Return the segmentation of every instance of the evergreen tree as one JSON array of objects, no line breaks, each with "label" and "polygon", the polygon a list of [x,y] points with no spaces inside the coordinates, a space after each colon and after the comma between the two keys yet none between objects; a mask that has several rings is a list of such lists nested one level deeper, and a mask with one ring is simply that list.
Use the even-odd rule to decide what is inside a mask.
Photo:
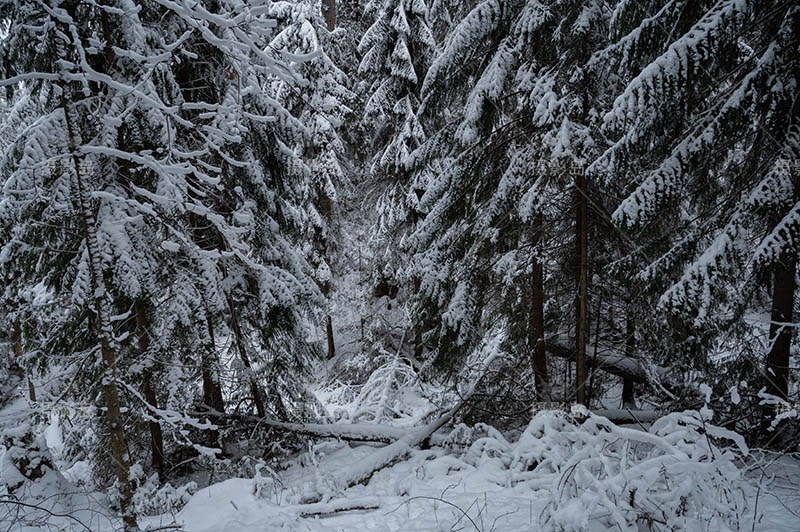
[{"label": "evergreen tree", "polygon": [[[329,296],[332,284],[331,264],[340,237],[337,223],[340,215],[339,194],[352,187],[349,176],[351,163],[347,159],[346,145],[339,132],[346,120],[352,118],[352,108],[355,96],[349,89],[350,80],[328,55],[327,50],[333,49],[337,35],[324,29],[324,22],[314,2],[287,3],[273,3],[273,14],[279,14],[278,23],[282,28],[271,44],[274,49],[288,51],[300,56],[316,55],[313,59],[302,62],[295,69],[305,82],[301,85],[276,79],[269,86],[269,93],[303,125],[304,129],[298,152],[307,178],[300,199],[306,207],[306,214],[302,227],[308,259],[315,271],[315,278],[325,296]],[[328,359],[334,355],[335,350],[331,315],[328,310],[325,326],[327,330]]]},{"label": "evergreen tree", "polygon": [[[463,110],[412,156],[418,165],[438,161],[441,168],[420,201],[427,215],[411,239],[420,266],[426,269],[419,306],[421,316],[443,316],[431,333],[438,338],[440,356],[471,352],[492,329],[483,324],[500,324],[506,350],[528,355],[540,397],[551,398],[544,353],[546,328],[556,333],[573,300],[577,309],[573,326],[578,362],[587,341],[588,227],[588,197],[592,192],[581,171],[598,153],[592,130],[603,88],[587,67],[590,53],[603,46],[610,9],[606,2],[505,2],[490,0],[479,3],[453,31],[427,75],[423,87],[426,116]],[[582,402],[586,372],[578,373],[575,391]],[[574,233],[574,253],[560,245],[565,233]],[[575,298],[554,297],[556,293],[575,294]],[[572,280],[559,272],[577,272]]]},{"label": "evergreen tree", "polygon": [[[127,453],[119,393],[137,397],[142,386],[149,420],[158,412],[155,378],[165,379],[164,357],[185,358],[199,342],[207,350],[200,363],[206,405],[223,410],[215,334],[231,334],[239,361],[230,395],[239,394],[240,384],[261,416],[269,409],[285,416],[304,391],[293,375],[304,368],[311,353],[299,323],[317,296],[308,265],[286,235],[302,219],[296,202],[303,187],[286,168],[293,151],[277,136],[302,127],[279,103],[253,88],[275,76],[288,81],[296,77],[278,54],[265,51],[273,25],[266,7],[223,2],[206,7],[187,2],[144,5],[142,9],[124,1],[117,7],[66,2],[50,4],[4,3],[2,16],[15,21],[1,47],[3,84],[11,94],[20,82],[28,92],[28,125],[5,139],[0,214],[3,224],[2,267],[8,272],[20,272],[16,287],[4,299],[36,285],[48,304],[25,309],[38,330],[26,337],[28,350],[43,353],[49,368],[68,367],[67,377],[86,379],[86,385],[71,391],[84,401],[94,396],[92,389],[100,383],[105,394],[107,423],[126,527],[136,528],[131,511]],[[233,13],[244,9],[250,14],[245,25],[232,22]],[[196,87],[197,74],[209,81],[205,87]],[[152,430],[153,454],[158,451],[156,430]],[[165,401],[176,399],[172,389]]]},{"label": "evergreen tree", "polygon": [[378,206],[380,231],[389,233],[393,241],[400,236],[402,224],[413,223],[417,215],[416,206],[424,184],[419,181],[425,174],[413,176],[409,169],[409,156],[426,138],[425,132],[417,117],[421,85],[436,48],[428,22],[428,10],[424,0],[377,0],[368,4],[368,10],[375,11],[375,20],[359,42],[358,49],[362,56],[358,72],[369,82],[365,92],[371,95],[364,105],[364,119],[373,133],[371,169],[372,176],[379,176],[382,191]]},{"label": "evergreen tree", "polygon": [[[655,288],[659,308],[670,316],[669,331],[673,339],[664,356],[710,372],[720,363],[708,357],[715,349],[732,352],[723,361],[744,373],[733,373],[734,383],[753,375],[765,351],[763,382],[771,394],[787,399],[789,391],[788,375],[791,329],[782,325],[792,321],[796,271],[797,192],[798,128],[798,7],[783,2],[713,1],[662,4],[621,3],[614,16],[615,43],[596,57],[597,63],[620,75],[620,90],[602,125],[613,141],[592,169],[624,193],[613,219],[643,246],[638,261],[638,280]],[[747,314],[772,308],[767,344],[752,344],[762,326],[748,321]]]}]

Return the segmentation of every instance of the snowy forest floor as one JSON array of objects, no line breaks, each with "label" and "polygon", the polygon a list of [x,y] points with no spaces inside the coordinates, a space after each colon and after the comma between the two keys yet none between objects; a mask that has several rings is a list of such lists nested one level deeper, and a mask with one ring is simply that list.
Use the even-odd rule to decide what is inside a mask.
[{"label": "snowy forest floor", "polygon": [[[261,466],[254,478],[230,478],[196,491],[181,510],[156,516],[140,517],[142,528],[191,532],[336,531],[513,531],[550,529],[542,526],[543,515],[550,524],[561,523],[565,530],[607,530],[601,514],[592,519],[591,502],[580,493],[566,496],[558,491],[568,491],[570,468],[558,469],[569,461],[571,449],[554,447],[553,433],[541,427],[557,428],[569,433],[570,426],[554,424],[560,416],[540,412],[517,441],[508,441],[488,425],[453,431],[450,445],[411,452],[406,459],[375,473],[366,484],[344,489],[337,487],[337,479],[370,459],[377,446],[333,441],[318,442],[280,471]],[[86,491],[91,484],[91,471],[83,463],[67,471],[49,474],[17,501],[46,510],[12,504],[7,497],[0,497],[2,529],[10,531],[57,530],[113,531],[115,525],[103,494]],[[742,503],[734,510],[741,526],[726,528],[712,518],[703,529],[793,532],[800,529],[800,460],[789,456],[751,452],[749,461],[737,463],[743,473],[741,480],[730,476],[731,487],[741,487]],[[538,463],[546,453],[552,455],[555,468],[523,467],[539,452]],[[24,401],[20,399],[0,412],[3,421],[24,411]],[[52,425],[45,434],[57,453],[59,430]],[[700,484],[718,477],[693,476],[686,471],[685,482]],[[323,493],[323,502],[300,503],[309,492]],[[607,485],[608,496],[613,498],[617,488],[613,483]],[[685,493],[702,498],[691,486]],[[588,447],[575,443],[577,455]],[[681,493],[685,486],[674,485],[671,489]],[[613,430],[644,432],[632,427]],[[465,446],[457,442],[463,437],[472,444]],[[635,466],[627,471],[635,482]],[[713,500],[695,501],[712,507]],[[652,530],[672,530],[656,525]],[[586,492],[598,493],[591,485]],[[623,437],[630,437],[632,433],[620,432]],[[536,449],[540,442],[548,449]],[[686,530],[701,530],[688,525]]]}]

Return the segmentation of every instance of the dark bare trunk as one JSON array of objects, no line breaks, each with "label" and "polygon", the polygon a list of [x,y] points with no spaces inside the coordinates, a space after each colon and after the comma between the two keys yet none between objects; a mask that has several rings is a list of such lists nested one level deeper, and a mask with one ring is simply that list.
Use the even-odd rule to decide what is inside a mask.
[{"label": "dark bare trunk", "polygon": [[780,397],[787,401],[788,394],[790,351],[791,338],[793,329],[791,325],[794,297],[796,286],[795,279],[796,261],[795,257],[789,257],[774,266],[773,296],[771,316],[770,335],[769,334],[771,348],[766,359],[767,393]]},{"label": "dark bare trunk", "polygon": [[231,327],[234,334],[237,347],[242,362],[247,372],[251,392],[259,417],[266,417],[266,410],[262,392],[259,386],[256,378],[252,370],[252,365],[247,353],[245,341],[240,325],[235,305],[233,300],[229,295],[228,302],[231,318]]},{"label": "dark bare trunk", "polygon": [[327,341],[328,359],[334,358],[335,354],[335,346],[333,330],[332,323],[332,318],[329,313],[326,317],[326,329]]},{"label": "dark bare trunk", "polygon": [[[626,331],[625,350],[626,356],[633,358],[635,354],[635,322],[632,310],[629,308],[626,312]],[[634,381],[630,376],[623,376],[622,407],[636,410]]]},{"label": "dark bare trunk", "polygon": [[586,352],[588,313],[587,279],[588,275],[588,208],[586,194],[586,182],[584,174],[580,173],[575,179],[576,227],[576,289],[575,306],[576,378],[575,386],[576,392],[576,401],[581,404],[587,405],[586,383]]},{"label": "dark bare trunk", "polygon": [[336,26],[337,13],[335,0],[322,0],[321,6],[321,10],[326,22],[327,28],[329,31],[333,31]]},{"label": "dark bare trunk", "polygon": [[201,361],[202,365],[202,374],[204,403],[219,412],[224,412],[224,402],[222,397],[221,388],[215,373],[216,359],[216,346],[213,322],[210,312],[206,308],[206,323],[209,337],[209,341]]},{"label": "dark bare trunk", "polygon": [[[163,480],[164,472],[164,461],[163,436],[160,423],[154,420],[148,422],[151,439],[151,443],[152,467],[158,472],[160,479]],[[135,304],[138,339],[138,348],[141,356],[147,356],[147,352],[149,348],[148,323],[143,302],[139,301]],[[143,390],[145,399],[149,405],[158,409],[157,397],[152,384],[152,371],[149,366],[143,373]]]},{"label": "dark bare trunk", "polygon": [[538,401],[552,402],[551,389],[548,377],[546,352],[544,342],[544,307],[543,266],[541,260],[537,255],[542,233],[542,225],[543,221],[541,213],[534,217],[532,241],[533,264],[531,276],[532,289],[531,308],[531,325],[533,350],[532,355],[532,366],[534,374],[534,380]]},{"label": "dark bare trunk", "polygon": [[[332,323],[332,316],[328,313],[325,318],[327,346],[327,358],[332,359],[335,355],[335,341]],[[329,304],[329,297],[331,285],[331,280],[327,280],[321,283],[321,291],[326,300]]]}]

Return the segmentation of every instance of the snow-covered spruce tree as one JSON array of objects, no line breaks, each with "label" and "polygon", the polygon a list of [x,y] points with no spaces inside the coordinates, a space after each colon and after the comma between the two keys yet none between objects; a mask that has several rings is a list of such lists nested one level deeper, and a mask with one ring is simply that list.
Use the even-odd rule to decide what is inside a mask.
[{"label": "snow-covered spruce tree", "polygon": [[[105,451],[112,456],[120,494],[121,512],[126,529],[136,530],[136,517],[129,512],[131,491],[128,475],[128,455],[120,404],[117,368],[117,347],[113,334],[111,309],[105,282],[98,229],[104,220],[97,218],[92,193],[98,188],[79,151],[90,131],[86,124],[89,97],[93,95],[91,84],[98,81],[88,74],[89,69],[98,78],[105,76],[106,58],[98,58],[100,72],[88,64],[82,39],[89,39],[86,30],[82,37],[75,21],[79,7],[29,3],[3,4],[3,18],[11,19],[10,34],[0,43],[3,60],[3,86],[31,82],[42,96],[37,109],[42,113],[31,126],[17,135],[3,155],[4,191],[0,216],[12,238],[2,246],[2,259],[5,266],[14,263],[13,267],[29,277],[43,277],[64,287],[53,263],[61,265],[77,255],[80,263],[78,267],[85,289],[73,309],[83,311],[93,321],[91,337],[99,348],[100,383],[103,393],[111,447]],[[92,102],[102,107],[104,98]]]},{"label": "snow-covered spruce tree", "polygon": [[[280,30],[271,43],[272,48],[304,56],[315,54],[314,58],[297,64],[295,69],[305,82],[302,86],[276,78],[268,86],[268,92],[295,117],[302,123],[305,129],[298,156],[306,166],[305,171],[308,175],[302,197],[306,210],[302,229],[309,262],[315,270],[315,278],[324,296],[329,297],[332,280],[331,264],[339,237],[337,225],[340,191],[351,188],[345,144],[339,131],[345,120],[353,115],[351,107],[356,96],[349,90],[350,80],[326,52],[345,31],[328,32],[316,2],[307,1],[298,3],[278,2],[272,4],[272,14],[276,17]],[[329,311],[325,317],[329,359],[335,354],[332,319]]]},{"label": "snow-covered spruce tree", "polygon": [[[178,340],[198,336],[215,356],[214,327],[221,323],[233,339],[243,367],[240,378],[260,414],[266,413],[253,361],[269,379],[269,396],[277,405],[297,397],[299,385],[291,372],[302,366],[304,343],[299,328],[299,314],[316,293],[304,261],[282,233],[299,217],[287,200],[298,192],[285,171],[288,150],[273,133],[292,119],[279,105],[258,90],[261,81],[275,75],[292,78],[291,70],[265,50],[273,25],[265,6],[214,5],[216,13],[190,3],[148,4],[142,9],[123,2],[120,9],[102,5],[3,3],[3,17],[16,21],[2,45],[4,87],[24,83],[36,97],[35,120],[10,141],[3,154],[3,193],[0,211],[4,233],[11,234],[0,253],[4,269],[21,272],[20,286],[42,285],[55,309],[37,322],[49,326],[31,339],[41,341],[30,348],[48,354],[51,370],[61,363],[85,377],[96,370],[98,377],[72,393],[90,398],[99,382],[106,395],[108,422],[126,526],[136,526],[126,508],[130,494],[119,395],[118,354],[138,351],[139,363],[124,359],[126,393],[134,391],[151,370],[155,346],[146,341],[149,333],[188,330],[189,334],[167,336],[158,343],[182,355],[187,347]],[[196,90],[194,73],[200,70],[215,84]],[[236,10],[249,13],[247,24],[232,23]],[[209,59],[193,72],[187,63],[201,56]],[[168,28],[161,35],[152,28]]]},{"label": "snow-covered spruce tree", "polygon": [[[622,2],[614,15],[614,44],[594,59],[622,78],[619,93],[602,126],[614,141],[593,168],[593,172],[624,192],[613,219],[644,246],[637,276],[642,283],[657,288],[659,308],[667,313],[674,337],[663,356],[701,368],[715,366],[713,374],[720,375],[720,370],[735,369],[726,385],[754,378],[772,394],[785,399],[792,393],[789,380],[791,330],[795,292],[800,177],[797,172],[800,131],[798,88],[800,65],[800,9],[790,2],[724,0],[697,2]],[[769,327],[749,317],[767,312],[771,315]]]},{"label": "snow-covered spruce tree", "polygon": [[367,5],[367,12],[374,12],[375,20],[359,42],[358,50],[362,57],[358,71],[367,83],[363,88],[369,96],[364,105],[363,119],[371,136],[370,171],[378,191],[378,232],[383,240],[384,251],[378,265],[378,276],[400,284],[410,278],[404,271],[404,260],[395,253],[396,244],[419,217],[418,204],[428,173],[424,171],[416,173],[410,171],[408,156],[426,139],[425,132],[417,116],[422,82],[436,50],[435,42],[428,24],[428,9],[424,0],[374,0]]},{"label": "snow-covered spruce tree", "polygon": [[[175,76],[190,117],[206,133],[194,147],[210,178],[191,194],[200,207],[188,209],[194,219],[190,241],[176,241],[178,254],[184,253],[201,275],[209,336],[229,335],[235,355],[235,382],[244,385],[234,391],[233,400],[243,399],[262,416],[270,412],[286,418],[305,391],[300,374],[307,368],[312,351],[301,328],[301,314],[320,298],[308,264],[288,236],[307,218],[302,201],[307,169],[296,157],[292,145],[302,142],[305,129],[282,105],[259,88],[275,77],[288,82],[300,82],[292,70],[278,58],[304,59],[284,51],[271,49],[273,19],[266,18],[270,8],[267,4],[250,10],[260,14],[246,35],[240,35],[228,18],[245,7],[237,3],[222,3],[217,26],[221,40],[232,44],[221,46],[212,39],[199,36],[190,39],[185,46],[193,55],[206,58],[206,63],[185,62]],[[176,10],[176,23],[184,27],[176,31],[175,39],[192,24],[189,15]],[[198,75],[210,81],[205,87],[193,87]]]},{"label": "snow-covered spruce tree", "polygon": [[[419,203],[427,215],[410,240],[423,282],[418,304],[419,319],[443,316],[428,333],[437,340],[439,361],[456,369],[490,329],[485,324],[504,324],[504,349],[515,354],[514,360],[531,368],[540,398],[551,397],[545,354],[545,329],[555,333],[565,325],[574,331],[578,360],[586,342],[588,257],[587,248],[588,195],[592,195],[593,185],[586,183],[581,169],[599,153],[590,127],[596,119],[601,82],[585,67],[591,53],[603,46],[610,9],[607,2],[562,1],[549,3],[488,0],[479,3],[450,34],[423,84],[425,117],[448,113],[456,115],[413,154],[415,165],[438,164],[440,169]],[[576,301],[576,316],[571,325],[558,323]],[[583,386],[579,383],[569,395],[582,400]],[[575,234],[570,247],[565,246],[564,234]],[[579,372],[577,381],[583,382],[586,374]],[[576,278],[558,272],[577,272]]]},{"label": "snow-covered spruce tree", "polygon": [[474,2],[464,2],[457,0],[430,0],[429,5],[429,25],[437,42],[443,42],[449,33],[463,18],[474,6]]}]

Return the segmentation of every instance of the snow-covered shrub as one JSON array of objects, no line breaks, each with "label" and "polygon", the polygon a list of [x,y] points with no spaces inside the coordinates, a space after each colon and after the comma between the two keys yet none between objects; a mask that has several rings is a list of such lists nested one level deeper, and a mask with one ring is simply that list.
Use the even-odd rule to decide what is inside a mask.
[{"label": "snow-covered shrub", "polygon": [[419,380],[411,364],[398,355],[392,355],[383,351],[380,357],[382,362],[363,385],[354,403],[354,412],[352,417],[354,421],[369,421],[377,423],[390,419],[412,416],[414,413],[405,400],[408,392],[419,389]]},{"label": "snow-covered shrub", "polygon": [[377,423],[381,424],[398,420],[415,421],[430,410],[428,402],[425,398],[432,391],[426,389],[417,372],[411,359],[402,353],[391,352],[379,347],[374,353],[361,352],[336,364],[336,376],[318,393],[329,406],[331,417],[337,421]]},{"label": "snow-covered shrub", "polygon": [[573,416],[543,412],[536,415],[514,448],[511,469],[517,471],[521,479],[549,476],[550,480],[546,504],[540,516],[541,530],[568,531],[601,530],[637,531],[646,530],[738,530],[745,528],[746,508],[742,473],[736,463],[749,453],[741,435],[709,424],[711,413],[708,409],[669,414],[655,422],[648,432],[616,426],[606,418],[593,415],[582,408],[573,408]]},{"label": "snow-covered shrub", "polygon": [[157,472],[146,478],[143,468],[140,464],[136,464],[130,468],[130,477],[136,486],[133,496],[133,502],[135,506],[137,515],[157,515],[180,510],[197,490],[198,486],[193,480],[175,489],[169,482],[160,487]]},{"label": "snow-covered shrub", "polygon": [[6,487],[9,493],[13,493],[29,482],[35,482],[45,476],[49,470],[53,470],[53,460],[43,436],[36,434],[31,424],[26,422],[14,428],[7,428],[2,431],[2,444],[6,449],[0,464],[0,484]]},{"label": "snow-covered shrub", "polygon": [[255,474],[253,478],[253,492],[256,498],[271,500],[276,504],[280,504],[282,497],[282,493],[286,488],[280,477],[276,471],[263,461],[259,461],[255,466]]}]

